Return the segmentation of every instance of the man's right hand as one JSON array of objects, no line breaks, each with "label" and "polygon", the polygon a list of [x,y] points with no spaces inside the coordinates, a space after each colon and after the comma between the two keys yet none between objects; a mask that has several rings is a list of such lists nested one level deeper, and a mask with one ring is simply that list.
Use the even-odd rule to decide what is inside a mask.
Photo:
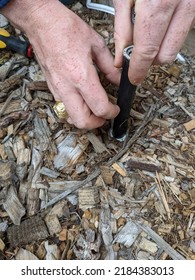
[{"label": "man's right hand", "polygon": [[[195,20],[195,0],[133,0],[113,0],[115,8],[115,45],[116,49],[115,66],[120,68],[122,64],[122,50],[130,44],[134,44],[134,48],[131,57],[128,76],[130,80],[133,84],[140,84],[146,76],[149,69],[152,64],[163,64],[172,62],[182,46]],[[136,13],[134,27],[132,24],[131,18],[133,5]]]}]

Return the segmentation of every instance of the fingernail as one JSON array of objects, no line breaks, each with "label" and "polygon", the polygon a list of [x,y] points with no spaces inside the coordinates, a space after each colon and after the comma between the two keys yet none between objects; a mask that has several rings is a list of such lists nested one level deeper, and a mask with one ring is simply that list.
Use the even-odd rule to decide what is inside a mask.
[{"label": "fingernail", "polygon": [[132,85],[136,85],[136,86],[140,84],[142,82],[135,79],[134,80],[130,79],[130,81]]},{"label": "fingernail", "polygon": [[138,86],[140,84],[136,81],[131,82],[132,84]]},{"label": "fingernail", "polygon": [[117,112],[117,116],[119,114],[120,110],[120,109],[118,105],[115,105],[116,110]]}]

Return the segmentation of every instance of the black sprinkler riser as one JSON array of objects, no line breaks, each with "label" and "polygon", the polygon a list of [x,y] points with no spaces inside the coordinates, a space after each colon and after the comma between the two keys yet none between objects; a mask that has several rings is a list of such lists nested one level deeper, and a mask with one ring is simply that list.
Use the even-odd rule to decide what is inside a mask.
[{"label": "black sprinkler riser", "polygon": [[124,141],[127,133],[131,107],[135,96],[136,90],[136,86],[132,84],[129,80],[128,76],[128,72],[130,57],[133,47],[134,46],[130,46],[126,48],[125,47],[123,54],[123,68],[122,70],[120,83],[118,93],[117,104],[120,108],[120,111],[116,118],[113,121],[111,132],[111,135],[115,138],[120,141]]}]

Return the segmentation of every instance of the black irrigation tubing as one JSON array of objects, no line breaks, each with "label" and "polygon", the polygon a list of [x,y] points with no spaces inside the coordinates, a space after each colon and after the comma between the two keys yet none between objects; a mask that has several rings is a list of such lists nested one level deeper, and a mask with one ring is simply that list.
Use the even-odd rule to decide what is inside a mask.
[{"label": "black irrigation tubing", "polygon": [[118,93],[117,104],[120,108],[120,111],[116,118],[113,121],[111,131],[111,136],[120,141],[124,141],[126,137],[128,128],[128,124],[130,113],[131,107],[135,96],[136,90],[136,86],[132,84],[129,80],[128,76],[128,72],[130,57],[133,47],[134,46],[130,46],[126,48],[125,47],[123,54],[123,68],[122,70],[120,83]]}]

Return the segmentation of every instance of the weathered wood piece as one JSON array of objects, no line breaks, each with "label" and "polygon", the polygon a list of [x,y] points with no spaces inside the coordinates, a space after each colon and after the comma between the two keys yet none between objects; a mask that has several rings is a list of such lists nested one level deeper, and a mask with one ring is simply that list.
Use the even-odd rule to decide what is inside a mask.
[{"label": "weathered wood piece", "polygon": [[49,236],[48,231],[44,221],[41,217],[37,215],[23,221],[19,226],[15,225],[12,226],[8,228],[7,233],[8,240],[10,244],[11,247],[15,247],[28,244],[34,241],[45,239]]},{"label": "weathered wood piece", "polygon": [[10,218],[15,225],[20,225],[21,218],[25,215],[26,211],[26,210],[22,204],[21,203],[17,195],[15,188],[12,186],[10,186],[8,190],[6,198],[4,202],[3,201],[3,206],[5,210],[8,214]]},{"label": "weathered wood piece", "polygon": [[70,166],[73,166],[85,151],[88,145],[89,141],[85,138],[83,142],[77,140],[79,139],[73,134],[69,134],[57,145],[58,153],[54,158],[54,167],[59,170],[61,170]]}]

